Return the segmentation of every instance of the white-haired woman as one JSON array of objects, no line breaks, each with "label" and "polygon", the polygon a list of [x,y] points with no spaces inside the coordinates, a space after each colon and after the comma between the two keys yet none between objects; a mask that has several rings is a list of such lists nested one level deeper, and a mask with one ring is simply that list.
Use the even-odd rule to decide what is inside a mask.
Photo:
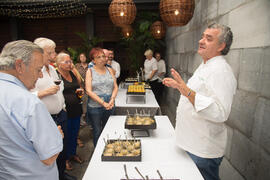
[{"label": "white-haired woman", "polygon": [[68,131],[67,136],[67,154],[66,169],[71,170],[72,168],[71,163],[70,165],[70,160],[73,160],[79,163],[83,162],[80,157],[76,155],[77,141],[78,132],[80,127],[80,117],[82,113],[82,107],[80,103],[80,99],[77,97],[76,92],[80,87],[81,82],[81,78],[72,72],[72,69],[73,63],[69,55],[65,53],[62,52],[57,55],[56,59],[57,63],[58,71],[62,78],[64,83],[64,89],[63,93],[65,98],[67,114],[68,116],[67,127]]},{"label": "white-haired woman", "polygon": [[144,64],[145,79],[147,83],[148,81],[154,94],[156,99],[158,98],[157,93],[158,95],[158,88],[159,86],[158,81],[158,77],[157,73],[158,69],[157,61],[153,56],[153,52],[151,49],[147,49],[144,54],[146,57]]}]

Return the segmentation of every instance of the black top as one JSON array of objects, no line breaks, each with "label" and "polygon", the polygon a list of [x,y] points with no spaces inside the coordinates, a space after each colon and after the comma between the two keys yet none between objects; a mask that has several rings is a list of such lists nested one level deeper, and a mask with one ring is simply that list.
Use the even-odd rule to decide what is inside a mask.
[{"label": "black top", "polygon": [[75,76],[72,72],[69,72],[72,78],[72,82],[67,81],[61,74],[64,84],[64,88],[63,93],[65,100],[66,107],[68,118],[74,118],[80,116],[82,113],[82,105],[80,104],[80,100],[76,94],[76,89],[80,88],[78,81],[77,83],[77,79]]}]

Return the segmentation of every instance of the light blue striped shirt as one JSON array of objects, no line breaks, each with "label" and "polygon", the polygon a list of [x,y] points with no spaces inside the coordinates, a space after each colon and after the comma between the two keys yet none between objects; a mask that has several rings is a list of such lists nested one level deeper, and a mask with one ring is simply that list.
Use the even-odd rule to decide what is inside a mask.
[{"label": "light blue striped shirt", "polygon": [[55,162],[51,166],[47,166],[42,163],[41,160],[45,160],[62,151],[63,146],[62,141],[62,137],[44,104],[34,95],[30,93],[22,83],[15,76],[0,72],[0,179],[6,179],[11,180],[15,179],[40,180],[53,180],[58,179],[58,175],[57,166]]}]

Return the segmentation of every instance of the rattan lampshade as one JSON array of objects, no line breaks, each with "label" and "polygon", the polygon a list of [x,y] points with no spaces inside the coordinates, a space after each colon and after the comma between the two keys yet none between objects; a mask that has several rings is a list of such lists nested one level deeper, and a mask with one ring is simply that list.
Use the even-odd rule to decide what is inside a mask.
[{"label": "rattan lampshade", "polygon": [[187,24],[193,16],[194,11],[195,7],[195,1],[193,0],[161,0],[160,3],[159,8],[160,6],[160,14],[163,21],[166,25],[171,26],[182,26]]},{"label": "rattan lampshade", "polygon": [[113,0],[110,5],[109,8],[109,15],[112,22],[117,26],[130,25],[134,20],[136,16],[136,7],[133,1],[131,0]]},{"label": "rattan lampshade", "polygon": [[133,32],[133,30],[131,26],[129,25],[124,25],[126,26],[122,26],[122,35],[126,38],[131,37]]},{"label": "rattan lampshade", "polygon": [[162,39],[164,37],[165,33],[166,29],[165,31],[165,27],[163,23],[164,22],[158,21],[154,22],[151,26],[151,32],[154,38],[157,39]]}]

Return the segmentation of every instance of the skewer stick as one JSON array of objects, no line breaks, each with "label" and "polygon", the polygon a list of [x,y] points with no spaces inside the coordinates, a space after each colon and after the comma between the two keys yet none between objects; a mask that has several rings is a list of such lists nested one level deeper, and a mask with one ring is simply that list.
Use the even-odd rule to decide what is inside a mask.
[{"label": "skewer stick", "polygon": [[126,164],[124,164],[124,168],[125,174],[126,179],[129,180],[128,174],[127,173]]},{"label": "skewer stick", "polygon": [[157,171],[158,175],[160,176],[160,180],[163,180],[163,178],[160,173],[158,169]]},{"label": "skewer stick", "polygon": [[146,180],[149,180],[149,178],[146,174]]},{"label": "skewer stick", "polygon": [[144,176],[141,174],[137,167],[135,167],[135,169],[142,178],[144,180],[145,180]]},{"label": "skewer stick", "polygon": [[103,139],[106,147],[107,143],[105,139],[104,137]]}]

